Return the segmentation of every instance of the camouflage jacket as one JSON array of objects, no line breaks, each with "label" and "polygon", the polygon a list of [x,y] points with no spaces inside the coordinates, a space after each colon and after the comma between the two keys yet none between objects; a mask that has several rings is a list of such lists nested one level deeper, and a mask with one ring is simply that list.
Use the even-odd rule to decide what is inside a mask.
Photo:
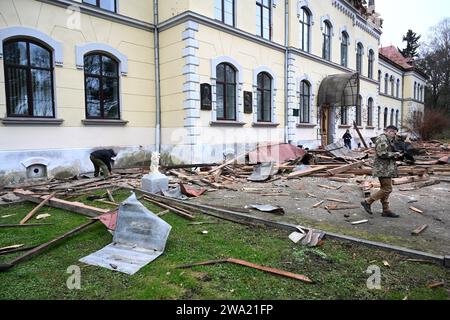
[{"label": "camouflage jacket", "polygon": [[373,163],[373,177],[389,177],[393,178],[398,176],[398,171],[394,154],[393,139],[390,139],[386,134],[381,134],[377,139],[375,143],[375,147],[376,155],[375,159]]}]

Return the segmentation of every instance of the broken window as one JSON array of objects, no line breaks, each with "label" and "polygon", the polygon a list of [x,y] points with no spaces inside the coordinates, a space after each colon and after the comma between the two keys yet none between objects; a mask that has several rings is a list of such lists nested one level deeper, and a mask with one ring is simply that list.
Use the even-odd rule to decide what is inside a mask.
[{"label": "broken window", "polygon": [[27,39],[16,39],[5,42],[3,50],[4,56],[7,114],[7,116],[24,117],[54,118],[54,111],[53,74],[53,68],[52,55],[50,50],[38,43]]},{"label": "broken window", "polygon": [[86,104],[86,118],[91,119],[120,119],[119,104],[119,85],[118,62],[113,58],[102,53],[92,53],[94,54],[89,54],[84,57],[85,88]]}]

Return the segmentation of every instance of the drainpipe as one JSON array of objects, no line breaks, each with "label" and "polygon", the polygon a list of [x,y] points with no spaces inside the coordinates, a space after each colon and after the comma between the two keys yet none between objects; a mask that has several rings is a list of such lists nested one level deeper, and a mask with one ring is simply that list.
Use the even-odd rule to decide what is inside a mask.
[{"label": "drainpipe", "polygon": [[289,5],[289,0],[285,0],[285,64],[284,86],[285,96],[285,111],[284,122],[285,120],[284,129],[284,142],[287,143],[289,138],[288,131],[289,130],[288,125],[288,105],[289,107],[288,100],[288,62],[289,48],[288,50],[289,42],[289,9],[288,11]]},{"label": "drainpipe", "polygon": [[155,67],[155,84],[156,106],[156,116],[155,139],[155,147],[157,152],[161,152],[161,113],[160,90],[160,75],[159,52],[159,41],[158,18],[158,0],[154,0],[154,26],[155,24],[154,33],[154,45]]}]

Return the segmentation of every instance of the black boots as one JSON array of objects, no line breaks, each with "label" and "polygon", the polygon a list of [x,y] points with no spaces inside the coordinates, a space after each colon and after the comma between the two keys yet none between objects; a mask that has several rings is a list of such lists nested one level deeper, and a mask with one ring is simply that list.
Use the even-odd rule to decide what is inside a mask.
[{"label": "black boots", "polygon": [[373,214],[372,210],[371,209],[371,205],[365,200],[364,199],[361,203],[362,207],[364,208],[367,213],[372,214]]},{"label": "black boots", "polygon": [[382,215],[384,217],[394,218],[398,218],[399,216],[399,215],[395,213],[388,209],[387,210],[383,210]]}]

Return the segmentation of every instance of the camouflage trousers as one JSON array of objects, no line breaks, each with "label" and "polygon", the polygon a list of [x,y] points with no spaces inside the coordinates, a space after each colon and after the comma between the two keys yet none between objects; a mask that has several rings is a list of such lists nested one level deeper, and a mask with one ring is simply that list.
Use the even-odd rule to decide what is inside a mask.
[{"label": "camouflage trousers", "polygon": [[375,202],[376,201],[380,200],[382,205],[383,211],[389,210],[389,200],[388,202],[389,197],[392,192],[392,178],[387,178],[379,177],[380,186],[380,190],[366,199],[367,203],[371,204]]},{"label": "camouflage trousers", "polygon": [[105,178],[109,176],[109,172],[108,168],[105,163],[101,160],[93,156],[89,156],[91,161],[94,165],[94,177],[97,177],[99,174],[100,169],[102,173]]}]

